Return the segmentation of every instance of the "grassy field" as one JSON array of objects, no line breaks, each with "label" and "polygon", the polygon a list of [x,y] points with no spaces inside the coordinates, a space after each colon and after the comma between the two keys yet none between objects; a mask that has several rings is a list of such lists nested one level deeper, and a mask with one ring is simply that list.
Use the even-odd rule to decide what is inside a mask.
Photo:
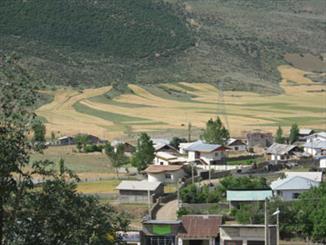
[{"label": "grassy field", "polygon": [[115,174],[108,159],[105,154],[99,153],[87,153],[89,154],[75,152],[75,146],[66,146],[62,147],[49,147],[48,149],[44,150],[43,154],[35,153],[31,155],[31,161],[34,161],[47,159],[56,163],[60,160],[60,158],[64,159],[65,164],[68,168],[78,173],[78,174],[82,179],[95,180],[106,179],[111,178],[109,179],[115,178]]},{"label": "grassy field", "polygon": [[222,98],[217,88],[210,84],[204,83],[163,83],[158,85],[142,86],[129,84],[129,89],[133,92],[120,95],[110,99],[104,95],[112,88],[108,87],[78,91],[70,89],[63,89],[52,92],[54,97],[52,102],[39,108],[36,113],[42,117],[46,123],[48,136],[53,131],[57,136],[66,134],[87,133],[96,135],[102,138],[111,139],[129,138],[134,136],[138,133],[144,131],[154,134],[170,133],[185,136],[187,132],[187,123],[191,122],[195,133],[204,127],[207,120],[219,114],[234,136],[243,136],[247,131],[256,129],[274,132],[278,125],[284,126],[286,131],[291,124],[296,122],[301,127],[309,127],[317,129],[326,129],[326,96],[325,85],[313,82],[305,76],[310,73],[286,65],[277,67],[282,78],[281,86],[284,93],[277,95],[269,95],[250,92],[227,91]]}]

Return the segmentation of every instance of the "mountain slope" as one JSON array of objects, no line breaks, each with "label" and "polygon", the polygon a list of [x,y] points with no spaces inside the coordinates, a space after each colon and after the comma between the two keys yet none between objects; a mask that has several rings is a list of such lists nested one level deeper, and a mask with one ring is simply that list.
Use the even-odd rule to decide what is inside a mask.
[{"label": "mountain slope", "polygon": [[326,22],[325,14],[326,8],[323,0],[300,1],[286,0],[282,1],[266,0],[213,0],[164,0],[91,0],[2,0],[0,4],[0,51],[7,53],[14,51],[21,57],[21,64],[37,78],[43,79],[48,85],[101,86],[110,84],[114,81],[122,83],[195,82],[208,82],[221,85],[225,89],[250,90],[265,92],[280,92],[280,75],[277,69],[278,65],[287,63],[283,56],[288,53],[311,53],[320,59],[326,51],[324,46]]}]

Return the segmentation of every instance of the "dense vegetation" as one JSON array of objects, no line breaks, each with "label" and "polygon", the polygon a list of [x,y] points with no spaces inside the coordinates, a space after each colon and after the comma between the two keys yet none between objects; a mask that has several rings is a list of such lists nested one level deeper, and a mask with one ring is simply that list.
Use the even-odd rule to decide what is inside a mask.
[{"label": "dense vegetation", "polygon": [[33,134],[33,140],[39,142],[44,141],[44,128],[41,121],[35,121],[35,115],[32,109],[37,97],[27,72],[18,65],[16,59],[12,57],[0,57],[0,183],[0,244],[22,244],[26,245],[39,244],[117,244],[121,241],[116,232],[127,228],[129,221],[125,216],[116,212],[111,206],[101,203],[94,197],[85,196],[78,193],[76,189],[79,178],[71,171],[65,167],[63,159],[59,163],[57,172],[54,167],[54,163],[49,160],[30,162],[30,156],[32,152],[42,152],[40,147],[30,142],[29,137]]},{"label": "dense vegetation", "polygon": [[312,53],[318,56],[323,52],[324,32],[325,24],[322,18],[326,8],[323,0],[305,1],[275,1],[271,0],[261,1],[254,0],[246,1],[233,0],[229,1],[192,0],[188,1],[180,0],[127,0],[123,1],[113,0],[52,1],[48,0],[2,0],[0,6],[0,41],[2,50],[9,53],[14,51],[22,57],[21,64],[29,68],[36,77],[44,79],[48,85],[99,86],[113,82],[140,82],[144,83],[183,81],[210,82],[228,89],[253,90],[267,92],[279,92],[278,83],[280,79],[276,66],[285,62],[282,57],[286,53]]},{"label": "dense vegetation", "polygon": [[144,57],[158,53],[165,56],[167,52],[175,52],[189,47],[191,43],[191,39],[186,27],[178,17],[172,14],[169,8],[166,4],[158,3],[154,3],[150,0],[144,0],[136,1],[128,0],[92,1],[88,0],[76,1],[62,0],[64,1],[55,1],[33,0],[29,1],[15,0],[3,0],[0,12],[1,33],[15,35],[42,41],[49,42],[54,48],[62,46],[66,46],[75,50],[85,50],[106,56],[125,57]]},{"label": "dense vegetation", "polygon": [[219,185],[213,187],[205,185],[200,187],[200,186],[193,184],[187,186],[180,191],[180,195],[182,202],[187,203],[216,203],[221,200],[225,200],[226,196],[226,191],[232,189],[269,189],[265,178],[245,177],[236,177],[230,176],[225,178],[221,181]]}]

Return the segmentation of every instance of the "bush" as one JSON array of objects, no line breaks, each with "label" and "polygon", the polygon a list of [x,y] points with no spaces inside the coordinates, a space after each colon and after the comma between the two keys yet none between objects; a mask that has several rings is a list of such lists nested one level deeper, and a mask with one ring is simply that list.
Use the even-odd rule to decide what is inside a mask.
[{"label": "bush", "polygon": [[90,145],[86,145],[84,148],[84,152],[86,153],[97,152],[102,152],[103,148],[103,145],[99,145],[91,144]]}]

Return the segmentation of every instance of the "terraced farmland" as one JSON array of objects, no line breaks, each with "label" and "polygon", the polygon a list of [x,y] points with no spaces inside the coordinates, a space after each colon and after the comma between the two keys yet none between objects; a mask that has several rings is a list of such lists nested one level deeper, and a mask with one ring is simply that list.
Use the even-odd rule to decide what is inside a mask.
[{"label": "terraced farmland", "polygon": [[279,70],[283,78],[281,85],[285,93],[278,95],[270,95],[245,92],[224,92],[224,105],[219,97],[218,89],[213,85],[205,83],[163,83],[158,85],[144,86],[129,84],[129,88],[133,92],[120,95],[110,99],[105,95],[112,87],[104,87],[96,89],[87,89],[81,92],[67,89],[54,92],[54,100],[50,103],[39,108],[36,113],[46,119],[47,132],[55,131],[59,134],[89,133],[110,139],[129,136],[142,131],[155,132],[164,132],[178,130],[185,133],[187,123],[191,122],[195,130],[204,127],[206,121],[220,113],[223,121],[229,125],[232,135],[241,135],[246,131],[254,129],[261,129],[273,132],[278,125],[287,127],[295,122],[302,126],[320,129],[326,129],[326,98],[325,85],[313,82],[304,76],[309,73],[289,66],[280,66]]}]

